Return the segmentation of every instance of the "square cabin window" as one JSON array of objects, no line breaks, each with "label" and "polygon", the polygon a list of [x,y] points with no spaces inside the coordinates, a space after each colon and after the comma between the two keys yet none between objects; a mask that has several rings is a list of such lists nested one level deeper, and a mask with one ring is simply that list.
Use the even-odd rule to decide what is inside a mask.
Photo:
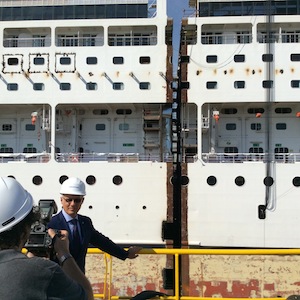
[{"label": "square cabin window", "polygon": [[11,83],[7,84],[7,90],[10,91],[17,91],[18,89],[18,84],[16,83]]},{"label": "square cabin window", "polygon": [[33,60],[34,65],[44,65],[45,61],[46,60],[42,57],[35,57]]},{"label": "square cabin window", "polygon": [[149,90],[150,88],[150,83],[148,82],[140,82],[139,84],[139,88],[142,90]]},{"label": "square cabin window", "polygon": [[150,64],[150,57],[148,56],[141,56],[139,59],[140,64]]},{"label": "square cabin window", "polygon": [[206,62],[209,63],[217,63],[217,55],[208,55],[206,58]]},{"label": "square cabin window", "polygon": [[271,80],[266,80],[262,82],[262,84],[263,88],[272,88],[273,86],[273,81]]},{"label": "square cabin window", "polygon": [[71,90],[71,84],[69,83],[60,83],[60,90],[66,90],[64,91],[68,90]]},{"label": "square cabin window", "polygon": [[262,61],[267,62],[272,62],[273,60],[273,54],[263,54],[262,57]]},{"label": "square cabin window", "polygon": [[210,81],[206,83],[206,88],[209,89],[217,89],[217,82],[215,81]]},{"label": "square cabin window", "polygon": [[299,88],[300,86],[300,80],[292,80],[291,83],[291,87],[294,88]]},{"label": "square cabin window", "polygon": [[234,60],[236,63],[240,63],[245,62],[245,55],[236,55],[234,56]]},{"label": "square cabin window", "polygon": [[88,82],[87,84],[86,82],[86,89],[89,90],[93,90],[91,91],[97,90],[97,83],[92,82]]},{"label": "square cabin window", "polygon": [[33,90],[38,91],[43,91],[45,88],[43,83],[34,83],[33,86]]},{"label": "square cabin window", "polygon": [[245,81],[235,81],[234,84],[234,88],[237,89],[244,89],[245,87]]},{"label": "square cabin window", "polygon": [[97,63],[97,57],[87,57],[86,60],[86,64],[91,65],[96,65]]},{"label": "square cabin window", "polygon": [[287,127],[286,123],[276,123],[276,129],[279,130],[286,130]]},{"label": "square cabin window", "polygon": [[290,60],[293,61],[300,61],[300,54],[296,53],[297,54],[291,54],[290,56]]},{"label": "square cabin window", "polygon": [[124,88],[124,83],[120,82],[117,82],[113,83],[113,89],[116,90],[123,90]]},{"label": "square cabin window", "polygon": [[124,64],[124,58],[122,57],[113,57],[113,64]]},{"label": "square cabin window", "polygon": [[71,63],[71,58],[69,57],[61,57],[60,60],[60,64],[63,65],[70,65]]}]

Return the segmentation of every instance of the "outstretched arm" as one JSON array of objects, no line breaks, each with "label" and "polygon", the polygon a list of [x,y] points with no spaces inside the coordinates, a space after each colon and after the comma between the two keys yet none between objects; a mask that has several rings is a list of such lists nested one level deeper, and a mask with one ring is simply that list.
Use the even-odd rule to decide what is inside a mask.
[{"label": "outstretched arm", "polygon": [[138,252],[142,249],[142,247],[136,246],[131,246],[128,250],[128,257],[129,259],[133,259],[137,257],[138,256]]}]

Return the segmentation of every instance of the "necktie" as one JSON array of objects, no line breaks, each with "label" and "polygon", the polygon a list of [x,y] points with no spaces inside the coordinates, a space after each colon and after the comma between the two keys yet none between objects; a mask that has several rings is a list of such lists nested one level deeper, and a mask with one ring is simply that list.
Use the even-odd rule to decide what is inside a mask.
[{"label": "necktie", "polygon": [[70,222],[73,224],[73,228],[71,244],[72,253],[71,254],[75,257],[77,257],[79,253],[80,244],[81,244],[79,232],[78,227],[78,220],[76,219],[74,219]]}]

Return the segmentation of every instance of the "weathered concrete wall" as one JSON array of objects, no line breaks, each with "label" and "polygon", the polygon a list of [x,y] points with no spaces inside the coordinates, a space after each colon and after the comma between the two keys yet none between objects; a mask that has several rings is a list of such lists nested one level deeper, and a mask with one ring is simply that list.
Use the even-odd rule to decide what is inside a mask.
[{"label": "weathered concrete wall", "polygon": [[[195,256],[190,256],[189,275],[189,283],[185,283],[184,291],[188,296],[211,297],[241,297],[250,298],[287,297],[291,295],[300,293],[300,257],[287,255],[281,256],[228,256],[224,255],[220,256],[207,255]],[[167,261],[165,255],[141,255],[134,260],[129,260],[123,261],[113,258],[113,262],[111,294],[121,296],[133,296],[144,290],[154,290],[164,292],[172,295],[172,291],[165,291],[163,288],[162,269],[166,266]],[[95,293],[103,293],[104,271],[104,261],[102,255],[88,255],[87,262],[87,275],[93,286]]]}]

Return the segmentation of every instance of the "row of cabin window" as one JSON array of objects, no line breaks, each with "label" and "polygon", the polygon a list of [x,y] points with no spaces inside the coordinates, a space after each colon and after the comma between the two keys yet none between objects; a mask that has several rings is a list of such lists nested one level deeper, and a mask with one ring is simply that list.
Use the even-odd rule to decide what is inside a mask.
[{"label": "row of cabin window", "polygon": [[[239,153],[239,151],[237,147],[225,147],[224,149],[224,153]],[[249,149],[249,153],[264,153],[264,151],[262,147],[250,147]],[[289,153],[289,149],[286,147],[277,147],[274,149],[274,153]]]},{"label": "row of cabin window", "polygon": [[[71,65],[72,61],[71,57],[65,56],[66,57],[61,57],[59,63],[62,65]],[[33,64],[36,65],[45,65],[45,59],[46,58],[37,56],[33,60]],[[7,64],[11,66],[15,65],[19,65],[19,58],[15,57],[11,57],[7,59]],[[96,57],[87,57],[86,60],[86,64],[90,65],[94,65],[98,64],[98,58]],[[150,64],[151,60],[149,56],[142,56],[140,57],[139,58],[139,63],[142,64]],[[124,57],[118,56],[112,58],[113,65],[114,64],[124,64]]]},{"label": "row of cabin window", "polygon": [[[237,89],[242,89],[246,88],[246,82],[244,81],[234,81],[234,88]],[[217,89],[218,87],[218,82],[216,81],[210,81],[206,82],[206,88],[209,89]],[[262,81],[262,87],[265,88],[273,88],[274,84],[275,83],[271,80],[266,80]],[[290,84],[291,86],[291,88],[300,88],[300,80],[291,80]]]},{"label": "row of cabin window", "polygon": [[[34,147],[25,147],[24,149],[23,147],[23,152],[21,153],[37,153],[37,149]],[[1,147],[0,149],[0,153],[14,153],[14,152],[13,148],[9,147]]]},{"label": "row of cabin window", "polygon": [[[120,123],[118,127],[120,131],[125,131],[129,130],[131,124],[123,122],[125,123]],[[102,123],[99,123],[95,124],[95,130],[98,131],[105,131],[106,129],[106,124]],[[3,124],[2,127],[2,132],[11,132],[13,128],[12,125],[13,124]],[[25,127],[25,131],[35,131],[36,129],[36,125],[34,124],[26,124]],[[82,130],[82,123],[80,126],[80,130]]]},{"label": "row of cabin window", "polygon": [[[273,111],[277,114],[288,114],[292,113],[292,108],[288,107],[276,107]],[[236,114],[238,113],[238,109],[236,108],[228,107],[230,108],[222,108],[220,112],[225,115]],[[248,108],[247,111],[249,114],[255,114],[259,113],[263,114],[265,111],[266,110],[262,107],[256,107],[252,108]]]},{"label": "row of cabin window", "polygon": [[[237,127],[236,123],[228,123],[225,125],[225,129],[229,131],[233,131],[237,129]],[[260,131],[262,127],[261,124],[262,123],[254,123],[250,124],[250,129],[256,131]],[[286,130],[287,128],[287,124],[285,123],[276,123],[275,126],[276,130]]]},{"label": "row of cabin window", "polygon": [[[86,90],[94,91],[98,89],[98,87],[97,83],[92,82],[88,82],[87,84],[86,82]],[[120,82],[113,82],[112,85],[113,90],[124,90],[124,83]],[[37,91],[41,91],[45,90],[45,85],[42,83],[33,83],[33,90]],[[139,85],[139,89],[142,90],[150,90],[151,86],[149,82],[140,82]],[[11,83],[7,84],[7,90],[10,91],[16,91],[20,88],[19,87],[17,83]],[[60,90],[65,90],[63,91],[71,90],[71,84],[69,83],[60,83],[59,86]]]},{"label": "row of cabin window", "polygon": [[[238,55],[234,55],[234,62],[238,63],[242,63],[246,61],[245,55],[241,54],[236,54]],[[218,56],[216,55],[207,55],[206,58],[206,62],[209,63],[218,63]],[[274,58],[273,54],[262,54],[262,61],[265,62],[271,62],[275,59]],[[290,60],[293,61],[300,61],[300,53],[293,53],[295,54],[290,54]]]}]

